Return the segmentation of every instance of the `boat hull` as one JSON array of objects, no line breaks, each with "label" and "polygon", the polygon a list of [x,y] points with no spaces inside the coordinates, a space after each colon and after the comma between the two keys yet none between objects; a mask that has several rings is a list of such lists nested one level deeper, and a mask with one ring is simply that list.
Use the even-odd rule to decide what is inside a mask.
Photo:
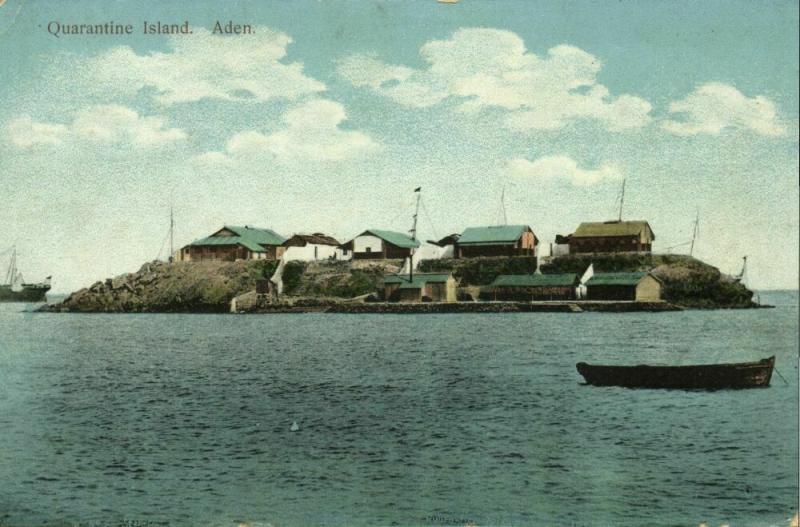
[{"label": "boat hull", "polygon": [[675,366],[653,366],[649,365],[619,366],[590,365],[582,362],[576,365],[577,370],[585,379],[587,384],[597,386],[618,386],[632,388],[641,388],[703,390],[735,389],[765,387],[769,386],[774,366],[775,356],[757,362],[722,364]]},{"label": "boat hull", "polygon": [[50,290],[50,286],[46,284],[23,284],[21,290],[17,291],[12,290],[11,285],[0,285],[0,302],[39,302],[46,301],[46,293]]}]

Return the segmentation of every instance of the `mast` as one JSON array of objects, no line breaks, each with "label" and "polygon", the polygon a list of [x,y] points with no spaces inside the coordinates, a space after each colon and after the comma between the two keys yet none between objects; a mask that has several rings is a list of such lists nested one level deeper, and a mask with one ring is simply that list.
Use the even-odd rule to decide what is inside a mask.
[{"label": "mast", "polygon": [[738,280],[739,282],[744,281],[746,273],[747,260],[747,256],[743,256],[743,262],[741,271],[738,276]]},{"label": "mast", "polygon": [[501,192],[501,206],[503,221],[503,225],[507,225],[507,218],[505,204],[505,185],[503,185]]},{"label": "mast", "polygon": [[694,255],[693,254],[693,248],[697,237],[699,233],[699,208],[697,211],[696,218],[694,223],[692,239],[690,247],[690,256]]},{"label": "mast", "polygon": [[618,221],[622,222],[622,214],[624,201],[625,189],[626,180],[624,177],[623,179],[620,196],[619,211],[618,217]]},{"label": "mast", "polygon": [[173,259],[174,249],[174,214],[173,207],[171,204],[170,211],[170,223],[169,234],[170,242],[169,251],[168,262],[172,263]]},{"label": "mast", "polygon": [[17,275],[16,258],[16,247],[12,245],[12,254],[9,266],[7,270],[5,283],[13,285],[15,281]]},{"label": "mast", "polygon": [[[417,221],[420,203],[421,193],[421,187],[417,187],[414,192],[416,193],[416,205],[415,212],[413,216],[413,223],[412,228],[410,231],[412,240],[416,242]],[[410,248],[409,265],[409,282],[413,284],[413,261],[414,247]]]}]

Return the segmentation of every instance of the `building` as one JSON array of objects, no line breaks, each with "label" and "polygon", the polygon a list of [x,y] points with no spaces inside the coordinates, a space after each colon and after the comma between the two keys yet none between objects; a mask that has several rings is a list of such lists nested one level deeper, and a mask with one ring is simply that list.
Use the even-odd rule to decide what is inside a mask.
[{"label": "building", "polygon": [[579,285],[579,276],[575,274],[528,274],[524,275],[499,275],[486,289],[486,298],[490,300],[514,301],[576,300],[577,296],[577,289]]},{"label": "building", "polygon": [[316,233],[312,234],[296,234],[292,236],[283,243],[283,247],[285,248],[284,259],[288,261],[298,260],[303,261],[328,260],[339,260],[344,259],[343,250],[339,248],[340,244],[335,238],[321,233]]},{"label": "building", "polygon": [[404,259],[410,256],[411,250],[420,247],[420,243],[406,234],[385,230],[369,229],[341,246],[346,256],[352,253],[352,259]]},{"label": "building", "polygon": [[647,221],[636,221],[585,222],[580,224],[577,230],[567,238],[570,253],[608,253],[631,252],[650,252],[655,236]]},{"label": "building", "polygon": [[444,237],[437,241],[433,240],[428,240],[428,243],[439,247],[442,249],[439,254],[439,258],[454,258],[456,253],[455,250],[460,234],[458,233],[454,233]]},{"label": "building", "polygon": [[285,249],[282,245],[286,241],[283,237],[271,230],[247,226],[243,227],[225,226],[208,237],[197,240],[182,248],[180,252],[180,260],[187,261],[221,260],[225,261],[246,260],[280,259]]},{"label": "building", "polygon": [[504,225],[500,226],[472,227],[466,229],[456,241],[456,258],[464,258],[486,256],[535,256],[535,250],[538,240],[529,226],[523,225]]},{"label": "building", "polygon": [[407,275],[388,275],[384,277],[384,297],[387,301],[396,302],[453,302],[457,300],[455,278],[450,274],[420,273],[414,273],[411,278]]},{"label": "building", "polygon": [[618,272],[616,273],[596,273],[586,282],[587,300],[616,300],[650,302],[661,301],[662,282],[648,272]]}]

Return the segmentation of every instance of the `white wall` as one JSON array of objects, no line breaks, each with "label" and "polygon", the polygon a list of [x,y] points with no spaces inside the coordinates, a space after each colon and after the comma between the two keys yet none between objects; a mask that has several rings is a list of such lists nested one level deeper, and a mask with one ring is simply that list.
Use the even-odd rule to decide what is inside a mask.
[{"label": "white wall", "polygon": [[333,256],[340,257],[342,251],[337,252],[337,248],[331,245],[317,244],[312,244],[308,243],[303,247],[294,246],[288,247],[284,253],[284,261],[303,261],[326,260]]},{"label": "white wall", "polygon": [[569,244],[552,244],[551,248],[552,256],[563,256],[569,254]]},{"label": "white wall", "polygon": [[355,238],[353,245],[353,252],[360,253],[367,252],[366,249],[370,247],[372,253],[382,252],[383,248],[381,239],[371,235],[363,235]]}]

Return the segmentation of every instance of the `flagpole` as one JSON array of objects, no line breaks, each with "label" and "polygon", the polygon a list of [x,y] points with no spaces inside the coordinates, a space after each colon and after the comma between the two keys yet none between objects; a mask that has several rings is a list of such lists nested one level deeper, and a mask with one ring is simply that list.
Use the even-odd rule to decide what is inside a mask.
[{"label": "flagpole", "polygon": [[[416,235],[417,221],[420,203],[421,193],[421,187],[417,187],[414,191],[417,195],[415,212],[413,218],[413,223],[411,231],[411,237],[412,241],[416,241]],[[413,262],[414,248],[413,245],[410,249],[409,258],[409,283],[413,283]]]}]

